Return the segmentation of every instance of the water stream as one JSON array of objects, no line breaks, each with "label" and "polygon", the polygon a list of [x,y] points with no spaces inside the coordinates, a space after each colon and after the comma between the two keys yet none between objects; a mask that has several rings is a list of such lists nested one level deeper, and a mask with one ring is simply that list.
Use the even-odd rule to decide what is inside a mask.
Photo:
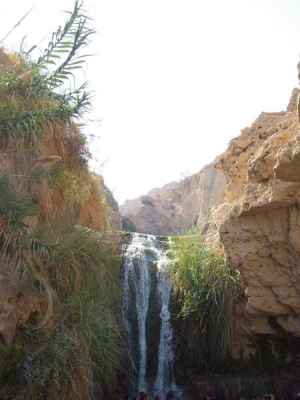
[{"label": "water stream", "polygon": [[175,385],[173,366],[174,362],[173,343],[173,331],[171,323],[170,303],[171,295],[171,281],[169,275],[169,269],[170,261],[165,253],[162,253],[158,261],[157,270],[157,290],[161,306],[160,317],[161,323],[158,358],[158,370],[155,384],[155,388],[158,393],[164,393],[168,390],[174,389]]},{"label": "water stream", "polygon": [[[152,235],[133,233],[129,242],[125,247],[123,269],[123,318],[128,337],[129,352],[136,370],[136,390],[159,394],[161,400],[165,399],[167,392],[176,390],[174,371],[173,332],[171,322],[170,303],[172,286],[169,274],[170,261],[168,254],[166,243]],[[157,320],[159,328],[158,342],[156,346],[156,354],[151,354],[148,344],[151,333],[148,328],[150,318]],[[150,357],[156,357],[156,374],[149,380],[148,365]],[[149,315],[150,301],[156,302],[159,312],[155,315]]]}]

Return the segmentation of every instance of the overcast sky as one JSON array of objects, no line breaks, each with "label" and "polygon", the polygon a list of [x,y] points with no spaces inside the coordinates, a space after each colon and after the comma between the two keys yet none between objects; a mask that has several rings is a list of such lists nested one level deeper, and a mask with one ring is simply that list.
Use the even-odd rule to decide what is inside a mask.
[{"label": "overcast sky", "polygon": [[[90,146],[95,159],[92,166],[103,174],[107,183],[119,201],[140,195],[151,189],[198,171],[225,149],[230,139],[238,135],[242,128],[251,124],[261,111],[280,111],[286,107],[291,91],[297,84],[296,66],[300,52],[300,0],[85,0],[85,7],[97,30],[91,49],[95,56],[89,59],[85,75],[94,94],[94,109],[90,116],[91,121],[88,130],[96,136]],[[62,10],[72,8],[73,0],[1,0],[0,5],[0,38],[4,35],[24,13],[33,6],[31,14],[7,41],[7,47],[17,49],[22,37],[26,35],[28,44],[47,44],[47,33],[54,31],[64,17]]]}]

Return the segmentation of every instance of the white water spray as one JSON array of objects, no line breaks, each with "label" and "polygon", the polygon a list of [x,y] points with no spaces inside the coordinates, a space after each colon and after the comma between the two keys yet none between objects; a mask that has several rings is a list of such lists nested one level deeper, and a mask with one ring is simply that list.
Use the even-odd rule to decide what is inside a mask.
[{"label": "white water spray", "polygon": [[160,257],[158,261],[157,270],[157,282],[158,280],[157,290],[161,306],[161,310],[160,315],[161,323],[159,347],[158,360],[158,369],[155,385],[155,389],[163,398],[169,390],[176,390],[174,379],[174,370],[173,372],[174,364],[173,341],[173,331],[171,323],[170,303],[172,286],[171,285],[171,281],[169,273],[170,261],[165,251],[161,251]]},{"label": "white water spray", "polygon": [[138,330],[139,352],[138,381],[138,390],[141,391],[147,390],[146,374],[147,362],[147,349],[146,326],[149,305],[150,285],[150,277],[148,267],[148,258],[146,252],[152,252],[154,248],[155,237],[148,235],[133,234],[132,239],[124,255],[124,269],[123,300],[123,314],[124,318],[130,345],[131,347],[132,339],[132,329],[130,321],[130,307],[129,303],[130,295],[130,282],[132,282],[135,290],[135,305],[137,316]]},{"label": "white water spray", "polygon": [[155,392],[159,394],[162,400],[168,391],[175,388],[173,369],[174,357],[172,344],[173,338],[170,309],[171,287],[171,282],[169,274],[169,269],[170,261],[167,255],[167,251],[163,248],[158,238],[152,235],[147,235],[132,233],[130,242],[126,247],[124,256],[123,299],[123,317],[129,340],[129,352],[133,355],[134,340],[133,336],[132,315],[136,314],[138,333],[138,360],[137,387],[138,391],[148,391],[147,372],[148,347],[147,342],[147,322],[149,306],[151,285],[151,275],[150,266],[154,264],[156,267],[157,286],[154,291],[157,298],[160,309],[158,321],[160,325],[160,335],[158,346],[158,354],[150,357],[157,357],[157,370],[154,388]]}]

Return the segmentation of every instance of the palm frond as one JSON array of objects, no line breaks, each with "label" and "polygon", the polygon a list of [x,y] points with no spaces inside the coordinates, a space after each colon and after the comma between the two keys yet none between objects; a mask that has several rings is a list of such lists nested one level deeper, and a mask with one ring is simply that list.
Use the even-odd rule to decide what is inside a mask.
[{"label": "palm frond", "polygon": [[48,69],[51,67],[55,70],[49,74],[48,79],[51,87],[60,87],[76,70],[81,69],[86,59],[87,55],[78,55],[79,52],[88,45],[90,36],[94,34],[95,30],[89,27],[89,18],[83,14],[82,6],[82,2],[76,0],[75,2],[73,11],[69,13],[69,17],[63,27],[59,27],[57,31],[52,34],[52,37],[43,55],[38,59],[37,63],[40,67]]}]

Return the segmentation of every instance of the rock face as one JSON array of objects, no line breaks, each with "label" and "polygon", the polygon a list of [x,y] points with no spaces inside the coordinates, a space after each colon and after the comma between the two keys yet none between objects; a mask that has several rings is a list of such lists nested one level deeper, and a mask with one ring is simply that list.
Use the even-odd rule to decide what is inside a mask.
[{"label": "rock face", "polygon": [[220,157],[217,167],[226,175],[225,202],[213,210],[209,230],[209,238],[215,240],[216,246],[221,246],[230,264],[240,271],[246,295],[245,309],[241,312],[243,316],[241,330],[258,334],[276,334],[284,332],[300,337],[300,126],[298,122],[295,97],[299,94],[294,90],[287,112],[262,113],[250,128],[244,129],[239,137],[231,141],[227,151]]},{"label": "rock face", "polygon": [[123,218],[124,228],[128,228],[143,233],[150,233],[158,235],[162,235],[183,233],[197,224],[202,230],[206,230],[206,224],[209,218],[211,208],[221,202],[224,198],[224,191],[225,179],[223,173],[215,168],[215,162],[206,166],[198,173],[180,181],[171,183],[161,188],[152,190],[145,196],[140,197],[133,200],[128,200],[120,207],[120,211]]},{"label": "rock face", "polygon": [[119,210],[119,206],[113,195],[113,194],[109,188],[103,183],[104,188],[104,192],[107,206],[107,211],[109,223],[109,227],[114,230],[120,230],[121,228],[121,216]]}]

